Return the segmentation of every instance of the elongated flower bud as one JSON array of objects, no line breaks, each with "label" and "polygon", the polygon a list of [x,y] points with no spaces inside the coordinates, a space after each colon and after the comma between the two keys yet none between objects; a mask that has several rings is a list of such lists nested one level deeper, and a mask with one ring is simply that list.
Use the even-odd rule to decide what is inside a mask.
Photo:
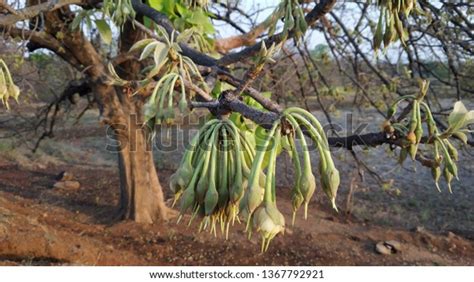
[{"label": "elongated flower bud", "polygon": [[204,199],[205,215],[211,215],[213,212],[218,202],[218,193],[216,187],[216,167],[218,159],[218,153],[216,141],[218,140],[217,135],[220,129],[216,129],[216,137],[213,141],[211,153],[211,159],[210,170],[208,176],[208,181],[209,185],[207,189],[206,194]]},{"label": "elongated flower bud", "polygon": [[251,173],[248,183],[247,193],[249,193],[247,198],[247,202],[246,207],[250,216],[258,206],[262,202],[264,193],[264,189],[260,186],[259,181],[261,177],[261,169],[263,161],[265,155],[270,141],[279,125],[279,122],[275,122],[262,145],[262,147],[257,151],[255,159],[252,166]]},{"label": "elongated flower bud", "polygon": [[441,176],[441,168],[438,166],[434,167],[432,167],[431,170],[432,176],[435,182],[435,185],[438,191],[441,192],[439,185],[439,180]]},{"label": "elongated flower bud", "polygon": [[267,251],[270,241],[278,234],[284,231],[285,225],[284,218],[282,214],[278,210],[275,203],[265,203],[263,206],[259,207],[255,212],[253,219],[253,225],[257,232],[261,233],[262,239],[262,252]]},{"label": "elongated flower bud", "polygon": [[401,166],[403,163],[406,159],[408,155],[408,149],[406,148],[401,148],[400,151],[400,153],[398,162]]},{"label": "elongated flower bud", "polygon": [[194,187],[190,186],[186,188],[183,193],[180,208],[180,214],[184,214],[193,204],[195,200],[195,194]]},{"label": "elongated flower bud", "polygon": [[445,143],[449,154],[452,158],[453,160],[458,161],[459,159],[459,155],[457,149],[453,146],[449,140],[445,140]]},{"label": "elongated flower bud", "polygon": [[443,170],[443,175],[448,185],[448,189],[451,194],[452,192],[451,183],[454,177],[453,176],[453,175],[446,166]]},{"label": "elongated flower bud", "polygon": [[412,144],[408,147],[408,151],[412,160],[415,160],[418,148],[418,145],[416,144]]},{"label": "elongated flower bud", "polygon": [[335,202],[337,194],[338,187],[340,182],[339,175],[339,171],[335,167],[331,166],[325,156],[322,155],[320,162],[319,169],[321,176],[321,182],[322,188],[325,193],[330,200],[333,208],[337,211],[337,207]]}]

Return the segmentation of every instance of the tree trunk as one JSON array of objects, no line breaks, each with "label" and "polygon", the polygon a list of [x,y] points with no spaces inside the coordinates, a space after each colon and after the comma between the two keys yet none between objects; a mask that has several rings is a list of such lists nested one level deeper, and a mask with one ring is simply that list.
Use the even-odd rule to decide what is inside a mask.
[{"label": "tree trunk", "polygon": [[[152,223],[161,219],[165,219],[174,212],[165,205],[163,192],[154,165],[151,145],[147,141],[147,133],[142,127],[142,99],[137,96],[129,95],[130,89],[110,86],[104,59],[81,30],[70,31],[65,20],[73,18],[73,13],[68,7],[45,13],[44,26],[44,31],[54,38],[59,31],[65,34],[61,40],[61,48],[57,48],[46,39],[39,42],[41,47],[45,47],[56,53],[87,76],[95,99],[100,109],[102,122],[111,128],[115,139],[121,146],[108,148],[118,152],[119,158],[120,190],[120,215],[125,219],[131,219],[137,222],[146,223]],[[131,24],[127,23],[126,28],[121,32],[120,53],[124,54],[128,52],[133,43],[142,38],[143,34]],[[116,67],[124,79],[136,80],[142,66],[136,60],[127,60],[122,64]]]},{"label": "tree trunk", "polygon": [[165,204],[164,196],[154,164],[153,157],[152,145],[147,132],[140,122],[140,107],[136,105],[129,105],[125,108],[132,108],[132,111],[124,111],[126,114],[119,119],[124,123],[111,125],[114,130],[115,138],[118,142],[118,152],[120,183],[120,214],[123,219],[130,219],[142,223],[152,223],[162,220],[167,220],[171,210]]},{"label": "tree trunk", "polygon": [[134,97],[128,97],[122,89],[99,83],[95,85],[94,90],[97,96],[101,97],[105,103],[101,103],[102,121],[110,127],[112,136],[117,144],[107,146],[107,150],[117,152],[120,182],[120,201],[119,218],[124,219],[130,219],[140,223],[152,223],[162,220],[166,220],[174,213],[170,208],[166,207],[163,193],[155,167],[153,159],[153,147],[149,137],[149,131],[143,125],[142,102]]},{"label": "tree trunk", "polygon": [[[120,150],[118,154],[119,162],[120,186],[120,215],[125,219],[130,219],[142,223],[151,223],[161,220],[166,220],[172,210],[166,207],[163,193],[155,167],[153,159],[153,147],[149,138],[147,129],[143,125],[142,102],[134,97],[126,94],[123,90],[121,91],[116,90],[120,101],[125,119],[120,116],[121,123],[125,124],[126,130],[122,130],[123,125],[119,125],[117,132],[117,139],[120,143]],[[120,48],[121,52],[126,53],[135,42],[143,38],[143,33],[134,27],[128,22],[124,27],[120,41]],[[141,63],[137,61],[126,61],[119,70],[121,77],[131,80],[138,79],[137,75],[142,67]]]}]

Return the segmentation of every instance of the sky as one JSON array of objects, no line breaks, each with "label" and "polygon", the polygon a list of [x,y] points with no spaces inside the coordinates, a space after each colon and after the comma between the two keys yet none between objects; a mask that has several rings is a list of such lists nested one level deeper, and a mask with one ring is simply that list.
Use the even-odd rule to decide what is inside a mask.
[{"label": "sky", "polygon": [[[267,18],[274,10],[280,1],[278,0],[240,0],[240,8],[249,14],[253,14],[260,10],[260,12],[254,15],[257,22],[261,22]],[[218,37],[226,37],[241,34],[235,29],[228,24],[224,24],[219,20],[217,29]],[[324,36],[319,32],[314,32],[309,40],[311,46],[315,46],[316,44],[320,44],[325,42]],[[250,27],[250,25],[243,24],[242,27],[248,31]],[[235,17],[234,19],[239,22],[239,19]]]}]

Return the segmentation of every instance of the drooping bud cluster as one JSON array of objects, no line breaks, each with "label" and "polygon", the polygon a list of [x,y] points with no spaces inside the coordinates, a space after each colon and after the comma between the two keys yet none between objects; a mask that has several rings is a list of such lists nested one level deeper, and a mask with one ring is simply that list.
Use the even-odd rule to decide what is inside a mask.
[{"label": "drooping bud cluster", "polygon": [[130,19],[134,19],[136,14],[135,10],[133,8],[131,0],[104,0],[103,4],[103,8],[104,14],[110,17],[117,26],[122,27],[125,22]]},{"label": "drooping bud cluster", "polygon": [[245,183],[249,173],[248,168],[252,163],[255,153],[252,144],[238,129],[231,121],[214,119],[206,123],[194,137],[184,155],[179,168],[170,180],[170,187],[175,196],[175,202],[180,202],[180,220],[186,211],[191,210],[192,214],[190,222],[198,215],[204,216],[200,226],[201,231],[209,228],[210,232],[216,234],[216,224],[220,224],[221,230],[227,237],[229,225],[234,222],[238,215],[240,202],[244,194]]},{"label": "drooping bud cluster", "polygon": [[[329,150],[329,145],[324,131],[318,120],[308,112],[299,108],[289,108],[284,113],[284,117],[292,126],[301,142],[304,166],[301,168],[298,154],[294,141],[290,141],[292,159],[295,166],[295,170],[300,177],[292,191],[293,205],[294,215],[301,204],[305,203],[304,214],[304,218],[307,218],[308,205],[310,200],[316,189],[316,181],[311,169],[311,164],[309,148],[307,144],[301,127],[306,128],[317,147],[320,158],[318,168],[321,179],[321,185],[324,192],[330,200],[333,208],[337,210],[335,201],[340,181],[339,176],[339,171],[336,169]],[[291,134],[286,138],[294,138],[295,136]]]},{"label": "drooping bud cluster", "polygon": [[5,62],[1,59],[0,60],[0,99],[7,109],[9,109],[9,104],[8,102],[9,98],[13,98],[16,102],[17,101],[20,93],[20,91],[19,87],[15,85],[12,78],[9,70]]},{"label": "drooping bud cluster", "polygon": [[[454,136],[466,143],[467,139],[466,132],[468,132],[467,126],[474,123],[474,111],[468,112],[461,102],[456,102],[453,111],[448,118],[449,126],[444,132],[440,133],[432,114],[430,108],[423,100],[427,93],[429,88],[429,81],[419,80],[420,93],[416,96],[412,95],[406,95],[397,99],[388,110],[388,120],[383,123],[385,124],[389,123],[395,129],[394,136],[401,136],[401,149],[399,159],[401,165],[409,154],[414,161],[420,153],[418,149],[424,137],[423,144],[426,149],[432,147],[432,159],[424,164],[430,166],[433,178],[437,189],[441,191],[438,183],[442,174],[448,186],[448,190],[452,193],[451,182],[454,178],[458,178],[458,169],[456,163],[458,159],[458,151],[448,138]],[[403,119],[392,124],[391,121],[396,113],[398,105],[403,101],[408,101],[411,105],[410,119]],[[428,130],[428,135],[423,137],[424,132],[423,125],[424,121]]]},{"label": "drooping bud cluster", "polygon": [[380,8],[380,14],[374,34],[373,43],[374,50],[377,51],[381,46],[382,42],[384,43],[384,47],[387,48],[390,44],[398,39],[404,44],[407,39],[407,33],[404,28],[402,19],[400,18],[400,14],[404,14],[406,18],[416,8],[418,12],[416,0],[377,0],[377,4]]},{"label": "drooping bud cluster", "polygon": [[[334,208],[339,181],[339,173],[335,167],[328,149],[328,143],[324,132],[319,122],[307,111],[297,108],[290,108],[283,112],[281,118],[275,121],[258,146],[256,141],[242,132],[229,120],[211,120],[204,125],[193,139],[183,158],[179,170],[171,177],[170,186],[175,196],[175,202],[180,201],[181,218],[186,211],[192,210],[191,222],[198,214],[204,217],[200,227],[201,231],[209,228],[210,232],[216,234],[216,224],[220,223],[222,232],[227,236],[230,224],[240,218],[246,222],[246,229],[249,235],[254,231],[262,236],[262,251],[266,251],[273,237],[285,230],[285,220],[276,203],[275,173],[277,156],[282,148],[286,148],[292,157],[296,173],[296,183],[292,190],[293,218],[301,204],[305,206],[305,219],[309,203],[316,189],[316,179],[313,173],[309,150],[301,127],[306,128],[317,145],[320,155],[319,171],[323,190],[330,199]],[[301,139],[302,147],[300,154],[296,146],[296,138]],[[291,132],[283,129],[288,124]],[[302,163],[299,155],[303,156]]]},{"label": "drooping bud cluster", "polygon": [[279,9],[278,10],[284,15],[284,19],[283,34],[287,34],[290,32],[295,32],[297,38],[303,35],[306,31],[308,26],[306,22],[304,13],[302,8],[298,0],[285,0],[281,2]]}]

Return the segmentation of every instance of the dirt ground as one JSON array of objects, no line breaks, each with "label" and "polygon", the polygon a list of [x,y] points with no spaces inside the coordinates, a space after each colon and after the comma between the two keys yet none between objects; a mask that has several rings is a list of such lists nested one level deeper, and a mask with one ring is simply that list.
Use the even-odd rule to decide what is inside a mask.
[{"label": "dirt ground", "polygon": [[[260,239],[256,236],[248,240],[242,226],[238,224],[231,229],[230,238],[226,241],[220,233],[217,238],[207,233],[198,233],[196,223],[188,227],[174,219],[162,224],[142,225],[127,221],[117,222],[114,218],[118,197],[118,177],[115,166],[115,156],[105,151],[105,130],[97,125],[94,112],[82,118],[79,131],[59,130],[56,138],[46,140],[37,154],[33,154],[26,148],[13,146],[7,141],[0,139],[0,231],[0,265],[474,265],[474,237],[472,175],[472,159],[464,158],[466,170],[461,171],[462,184],[454,196],[439,195],[431,187],[425,174],[408,170],[397,171],[387,169],[394,166],[388,156],[382,164],[381,170],[387,178],[402,175],[391,187],[383,190],[367,176],[364,182],[355,179],[352,165],[345,165],[348,155],[343,152],[336,153],[343,180],[338,203],[342,211],[337,213],[330,209],[326,199],[319,193],[311,205],[308,219],[304,221],[299,214],[295,226],[288,226],[286,233],[275,238],[266,254],[259,254]],[[157,165],[162,185],[167,190],[169,176],[174,170],[176,161],[168,155],[157,153]],[[56,175],[65,170],[72,173],[82,185],[76,190],[53,188]],[[288,180],[284,177],[278,182],[279,205],[289,222],[291,210],[288,192]],[[391,255],[380,255],[375,252],[375,243],[387,240],[397,240],[402,245],[402,251]],[[370,162],[370,156],[365,156],[364,160]],[[373,154],[384,154],[380,149]]]}]

